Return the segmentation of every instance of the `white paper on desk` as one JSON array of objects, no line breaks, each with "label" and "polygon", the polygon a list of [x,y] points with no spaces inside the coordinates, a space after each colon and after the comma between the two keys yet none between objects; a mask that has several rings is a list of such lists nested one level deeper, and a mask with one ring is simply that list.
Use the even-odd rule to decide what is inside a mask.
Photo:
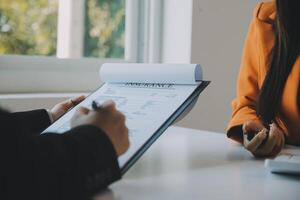
[{"label": "white paper on desk", "polygon": [[[107,83],[89,96],[74,109],[70,111],[43,132],[51,132],[62,133],[70,129],[70,120],[77,108],[81,106],[91,108],[92,101],[96,101],[100,104],[108,100],[112,100],[116,103],[117,109],[124,113],[126,117],[126,124],[129,130],[130,149],[118,159],[121,169],[125,164],[137,151],[162,125],[184,102],[193,92],[200,83],[195,84],[195,65],[193,67],[189,67],[190,73],[186,72],[182,69],[177,76],[182,76],[179,83],[185,83],[189,82],[194,84],[159,84],[137,83],[139,75],[137,74],[133,75],[129,74],[130,78],[123,78],[124,83],[109,83],[117,77],[122,78],[118,75],[113,75],[112,68],[105,72]],[[155,76],[154,72],[150,70],[146,70],[146,74],[142,77],[148,77],[153,81],[155,80],[150,77]],[[160,80],[160,78],[165,78],[168,80],[175,79],[175,78],[167,79],[166,74],[162,76],[157,75],[156,80]],[[125,75],[128,71],[124,70],[121,74]],[[193,80],[188,81],[188,76]],[[170,70],[171,68],[167,66],[166,69]],[[136,82],[134,83],[126,83],[128,82]],[[115,67],[116,70],[119,67]]]},{"label": "white paper on desk", "polygon": [[196,64],[145,64],[123,63],[110,63],[102,65],[100,69],[100,77],[103,82],[116,83],[132,82],[137,83],[153,83],[166,84],[170,83],[177,84],[194,84],[202,80],[202,71],[200,65]]},{"label": "white paper on desk", "polygon": [[286,145],[285,146],[283,149],[280,153],[280,154],[287,155],[285,154],[300,156],[300,148],[298,146]]}]

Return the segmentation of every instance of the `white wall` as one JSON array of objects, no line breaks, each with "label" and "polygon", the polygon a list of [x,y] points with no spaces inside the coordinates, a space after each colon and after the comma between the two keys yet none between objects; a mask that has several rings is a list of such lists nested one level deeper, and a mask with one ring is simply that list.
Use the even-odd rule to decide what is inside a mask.
[{"label": "white wall", "polygon": [[[182,9],[188,9],[191,1],[167,0],[167,5],[171,6],[170,1],[178,3],[178,5],[173,5],[173,11],[171,7],[165,8],[166,14],[171,13],[173,16],[173,23],[178,25],[176,30],[183,33],[180,37],[170,36],[171,32],[165,33],[165,36],[164,49],[169,52],[165,54],[165,61],[177,62],[186,61],[187,57],[186,53],[190,52],[188,59],[189,62],[202,64],[204,71],[204,78],[213,82],[211,84],[201,96],[195,108],[179,125],[189,127],[224,132],[231,113],[230,103],[235,94],[235,84],[240,62],[241,55],[244,41],[253,10],[259,0],[194,0],[192,8],[192,24],[191,43],[188,39],[189,35],[188,30],[180,30],[188,28],[190,22],[188,20],[190,15],[186,10],[184,16]],[[186,50],[186,44],[190,44],[190,50]],[[171,17],[164,19],[170,24]],[[174,51],[168,51],[174,47],[178,48]],[[185,25],[183,20],[187,20]],[[178,15],[181,20],[177,19]],[[171,29],[177,34],[175,30]]]}]

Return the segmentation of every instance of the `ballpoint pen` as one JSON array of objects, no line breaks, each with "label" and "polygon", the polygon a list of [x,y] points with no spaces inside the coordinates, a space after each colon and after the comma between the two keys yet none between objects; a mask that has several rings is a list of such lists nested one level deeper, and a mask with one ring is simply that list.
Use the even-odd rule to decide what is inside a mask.
[{"label": "ballpoint pen", "polygon": [[92,106],[93,110],[98,110],[102,108],[101,105],[99,105],[96,101],[92,101]]}]

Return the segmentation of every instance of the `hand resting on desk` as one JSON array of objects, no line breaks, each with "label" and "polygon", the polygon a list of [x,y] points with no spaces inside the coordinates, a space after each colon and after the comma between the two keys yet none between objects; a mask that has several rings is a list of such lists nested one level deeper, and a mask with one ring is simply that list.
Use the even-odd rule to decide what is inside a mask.
[{"label": "hand resting on desk", "polygon": [[[270,130],[266,129],[262,124],[261,122],[255,121],[249,121],[243,124],[243,143],[244,147],[248,150],[256,157],[261,157],[276,156],[282,149],[285,143],[285,140],[283,131],[278,127],[274,123],[270,125]],[[254,132],[256,133],[254,137],[249,141],[248,137],[247,137],[250,132]]]}]

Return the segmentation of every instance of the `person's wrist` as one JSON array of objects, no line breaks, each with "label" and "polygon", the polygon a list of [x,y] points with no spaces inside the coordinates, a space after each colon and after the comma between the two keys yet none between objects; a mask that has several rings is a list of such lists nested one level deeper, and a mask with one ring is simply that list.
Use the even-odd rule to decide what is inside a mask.
[{"label": "person's wrist", "polygon": [[118,147],[117,143],[113,140],[113,138],[105,128],[100,127],[100,126],[93,123],[89,124],[81,125],[82,126],[88,126],[93,127],[98,129],[99,131],[100,132],[106,136],[112,145],[115,151],[117,156],[119,156],[123,153],[121,153],[119,148]]}]

